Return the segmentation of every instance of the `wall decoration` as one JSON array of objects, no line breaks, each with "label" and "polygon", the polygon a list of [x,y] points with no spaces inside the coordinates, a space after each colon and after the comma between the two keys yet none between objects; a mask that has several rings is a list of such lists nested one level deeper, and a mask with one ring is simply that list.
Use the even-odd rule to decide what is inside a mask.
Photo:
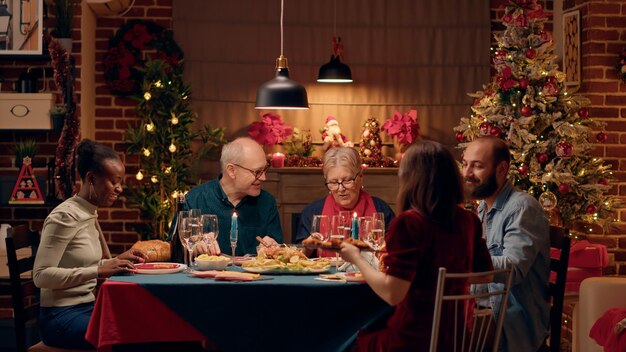
[{"label": "wall decoration", "polygon": [[563,70],[566,76],[564,84],[567,86],[576,86],[581,84],[581,50],[580,46],[581,41],[580,24],[580,11],[577,10],[563,14]]},{"label": "wall decoration", "polygon": [[[143,71],[147,59],[157,59],[171,65],[177,65],[183,58],[183,52],[173,38],[173,32],[152,21],[138,20],[131,20],[120,27],[116,34],[109,43],[109,49],[103,59],[105,82],[115,95],[124,96],[133,95],[141,90],[140,85],[143,81]],[[151,53],[157,52],[148,57],[147,52],[150,48]]]}]

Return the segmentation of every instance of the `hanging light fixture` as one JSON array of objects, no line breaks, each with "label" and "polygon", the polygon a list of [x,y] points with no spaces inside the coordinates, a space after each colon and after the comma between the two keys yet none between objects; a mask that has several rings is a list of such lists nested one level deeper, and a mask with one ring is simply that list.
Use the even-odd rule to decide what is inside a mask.
[{"label": "hanging light fixture", "polygon": [[309,109],[308,103],[307,92],[303,86],[289,78],[289,74],[287,62],[287,58],[283,56],[283,22],[284,0],[281,0],[280,32],[281,34],[281,53],[279,57],[276,61],[276,73],[275,78],[262,84],[257,91],[255,109]]},{"label": "hanging light fixture", "polygon": [[352,83],[353,81],[350,67],[342,62],[340,60],[343,55],[343,44],[341,41],[341,37],[337,36],[336,25],[336,0],[334,2],[334,18],[333,27],[334,31],[333,42],[333,54],[331,54],[330,62],[327,63],[321,66],[319,72],[317,82],[326,83]]},{"label": "hanging light fixture", "polygon": [[7,36],[9,32],[9,30],[10,22],[12,18],[12,14],[8,11],[7,7],[8,7],[5,0],[4,0],[0,2],[0,36]]}]

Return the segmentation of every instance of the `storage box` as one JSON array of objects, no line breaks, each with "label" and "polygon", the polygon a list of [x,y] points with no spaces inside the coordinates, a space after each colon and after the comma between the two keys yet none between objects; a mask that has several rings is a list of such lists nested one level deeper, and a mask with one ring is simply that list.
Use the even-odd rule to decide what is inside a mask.
[{"label": "storage box", "polygon": [[55,97],[53,93],[2,93],[0,96],[0,129],[21,130],[49,130],[53,127],[49,112],[50,108],[54,105]]}]

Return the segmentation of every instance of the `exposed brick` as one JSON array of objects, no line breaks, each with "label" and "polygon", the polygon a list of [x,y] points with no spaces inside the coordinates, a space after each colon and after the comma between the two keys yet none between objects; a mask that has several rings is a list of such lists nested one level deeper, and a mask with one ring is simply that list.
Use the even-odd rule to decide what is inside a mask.
[{"label": "exposed brick", "polygon": [[615,55],[605,55],[595,54],[593,55],[585,55],[584,58],[585,65],[592,66],[599,66],[614,67],[616,62],[616,60]]},{"label": "exposed brick", "polygon": [[587,18],[586,16],[584,27],[585,29],[590,28],[606,28],[607,26],[607,18],[603,16],[588,16]]},{"label": "exposed brick", "polygon": [[595,2],[591,2],[590,4],[589,2],[588,9],[589,13],[596,14],[604,14],[613,15],[617,13],[620,13],[621,9],[620,5],[618,4],[599,3]]},{"label": "exposed brick", "polygon": [[111,141],[122,140],[123,136],[123,132],[110,132],[96,131],[95,138],[97,140],[101,142],[104,141]]},{"label": "exposed brick", "polygon": [[111,234],[111,242],[120,243],[128,243],[132,244],[138,241],[139,240],[139,236],[140,235],[136,234],[112,233],[114,234]]},{"label": "exposed brick", "polygon": [[103,231],[121,231],[123,228],[123,223],[121,222],[101,221],[99,223]]},{"label": "exposed brick", "polygon": [[[626,105],[626,95],[607,95],[605,101],[606,105]],[[614,116],[618,116],[617,114]]]},{"label": "exposed brick", "polygon": [[139,212],[138,210],[128,210],[124,211],[120,210],[112,210],[111,213],[111,218],[117,221],[118,220],[133,220],[138,218]]},{"label": "exposed brick", "polygon": [[583,79],[600,79],[604,78],[604,69],[602,68],[587,68],[583,70]]},{"label": "exposed brick", "polygon": [[626,249],[626,236],[620,236],[619,238],[619,242],[618,244],[619,248],[624,249]]},{"label": "exposed brick", "polygon": [[147,16],[150,17],[160,17],[171,18],[172,14],[172,9],[170,8],[149,8],[147,12]]},{"label": "exposed brick", "polygon": [[626,17],[620,16],[616,16],[618,17],[607,17],[606,19],[607,27],[612,28],[626,28]]},{"label": "exposed brick", "polygon": [[586,238],[592,243],[601,244],[607,246],[607,248],[617,248],[618,246],[618,238],[613,236],[594,236],[590,235]]},{"label": "exposed brick", "polygon": [[122,116],[123,111],[122,109],[110,108],[97,108],[96,111],[96,116],[101,117],[118,117]]},{"label": "exposed brick", "polygon": [[583,82],[582,87],[585,92],[598,93],[613,92],[618,90],[618,82]]},{"label": "exposed brick", "polygon": [[101,119],[96,119],[95,124],[96,129],[113,129],[114,127],[114,121],[110,119],[105,119],[107,120]]},{"label": "exposed brick", "polygon": [[589,109],[590,115],[595,118],[601,117],[612,118],[616,118],[620,116],[619,113],[619,109],[617,108],[606,108],[594,107]]}]

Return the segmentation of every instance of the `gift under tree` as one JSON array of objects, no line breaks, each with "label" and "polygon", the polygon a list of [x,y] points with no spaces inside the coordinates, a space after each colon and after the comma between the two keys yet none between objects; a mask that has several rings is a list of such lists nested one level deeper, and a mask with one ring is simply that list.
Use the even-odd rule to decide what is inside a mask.
[{"label": "gift under tree", "polygon": [[616,198],[609,196],[611,175],[610,168],[601,158],[592,156],[593,142],[605,142],[608,136],[602,131],[603,125],[591,119],[587,109],[588,99],[567,90],[564,84],[565,75],[558,68],[551,34],[543,29],[548,15],[537,1],[515,0],[506,5],[502,20],[505,30],[495,36],[498,46],[493,55],[493,63],[497,74],[482,90],[470,95],[475,98],[470,117],[462,117],[455,136],[462,148],[468,142],[478,137],[488,135],[500,137],[508,142],[512,155],[510,177],[515,185],[537,198],[547,210],[569,227],[587,223],[598,223],[605,225],[614,220],[614,207],[618,205]]}]

